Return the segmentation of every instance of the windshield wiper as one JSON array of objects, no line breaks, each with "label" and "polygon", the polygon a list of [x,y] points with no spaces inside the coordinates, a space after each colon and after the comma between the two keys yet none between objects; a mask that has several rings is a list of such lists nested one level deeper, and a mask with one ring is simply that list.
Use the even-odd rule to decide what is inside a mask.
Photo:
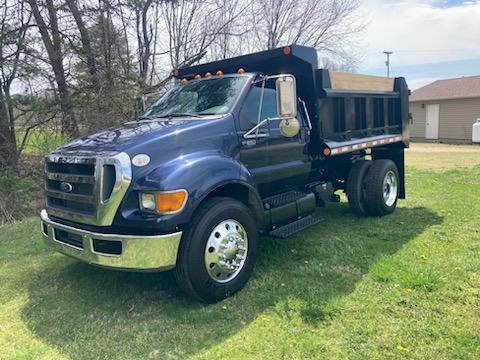
[{"label": "windshield wiper", "polygon": [[196,114],[186,113],[168,113],[170,114],[165,114],[160,117],[170,117],[168,118],[175,117],[190,117],[201,118],[201,116]]},{"label": "windshield wiper", "polygon": [[172,113],[170,114],[163,114],[147,115],[139,116],[137,120],[152,120],[165,118],[184,117],[189,117],[202,118],[202,116],[196,114],[184,113]]},{"label": "windshield wiper", "polygon": [[161,118],[157,116],[146,115],[142,115],[144,116],[140,116],[136,119],[139,120],[151,120]]}]

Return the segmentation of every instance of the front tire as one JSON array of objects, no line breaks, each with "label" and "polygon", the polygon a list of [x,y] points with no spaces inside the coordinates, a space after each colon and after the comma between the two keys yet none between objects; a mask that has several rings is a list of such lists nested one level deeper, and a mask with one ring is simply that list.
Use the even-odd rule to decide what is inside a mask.
[{"label": "front tire", "polygon": [[214,197],[207,200],[200,206],[189,227],[184,233],[181,242],[174,275],[180,288],[189,295],[201,301],[210,303],[225,299],[243,288],[250,277],[253,270],[257,251],[258,235],[255,221],[249,209],[242,203],[234,199],[222,197]]},{"label": "front tire", "polygon": [[398,198],[399,190],[399,176],[397,168],[394,162],[390,160],[380,159],[382,160],[375,160],[371,166],[366,177],[366,210],[369,215],[378,216],[383,216],[391,213],[395,210]]}]

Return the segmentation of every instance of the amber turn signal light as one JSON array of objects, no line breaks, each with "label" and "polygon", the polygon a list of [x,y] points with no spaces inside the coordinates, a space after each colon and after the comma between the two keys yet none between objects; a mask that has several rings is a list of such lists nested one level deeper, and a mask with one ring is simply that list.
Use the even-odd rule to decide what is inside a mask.
[{"label": "amber turn signal light", "polygon": [[177,212],[183,209],[187,199],[187,192],[184,190],[177,190],[179,191],[164,192],[160,192],[155,194],[155,202],[156,206],[155,208],[156,212],[163,214],[168,214]]},{"label": "amber turn signal light", "polygon": [[330,156],[331,152],[330,148],[326,147],[323,149],[323,155],[326,157]]}]

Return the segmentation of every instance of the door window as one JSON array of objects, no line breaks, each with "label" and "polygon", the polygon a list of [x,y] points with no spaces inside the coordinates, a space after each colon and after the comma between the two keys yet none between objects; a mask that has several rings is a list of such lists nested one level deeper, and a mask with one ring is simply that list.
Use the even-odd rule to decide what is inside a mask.
[{"label": "door window", "polygon": [[[240,115],[240,128],[243,130],[249,130],[257,124],[258,118],[258,114],[260,103],[260,99],[262,88],[255,85],[250,91],[243,105]],[[260,122],[266,118],[277,118],[277,113],[276,90],[273,88],[265,88],[261,115],[260,118]]]}]

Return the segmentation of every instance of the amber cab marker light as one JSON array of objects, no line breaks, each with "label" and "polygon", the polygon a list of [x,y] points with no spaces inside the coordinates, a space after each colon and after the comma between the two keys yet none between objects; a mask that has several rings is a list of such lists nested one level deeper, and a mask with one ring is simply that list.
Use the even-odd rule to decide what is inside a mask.
[{"label": "amber cab marker light", "polygon": [[207,78],[212,76],[213,75],[209,72],[207,72],[206,74],[205,72],[205,77],[207,77]]},{"label": "amber cab marker light", "polygon": [[245,72],[244,68],[239,68],[237,72],[239,74],[244,74]]},{"label": "amber cab marker light", "polygon": [[323,149],[323,155],[326,157],[330,156],[331,152],[330,148],[326,147]]},{"label": "amber cab marker light", "polygon": [[200,80],[201,79],[201,75],[200,74],[196,74],[194,78],[196,80]]},{"label": "amber cab marker light", "polygon": [[219,70],[216,72],[216,76],[222,76],[223,75],[223,71]]},{"label": "amber cab marker light", "polygon": [[178,211],[182,209],[185,203],[186,197],[186,191],[182,190],[177,191],[155,193],[155,201],[156,205],[155,210],[159,213],[173,213]]},{"label": "amber cab marker light", "polygon": [[286,55],[289,55],[291,52],[291,48],[287,46],[288,47],[284,47],[283,49],[283,53]]}]

